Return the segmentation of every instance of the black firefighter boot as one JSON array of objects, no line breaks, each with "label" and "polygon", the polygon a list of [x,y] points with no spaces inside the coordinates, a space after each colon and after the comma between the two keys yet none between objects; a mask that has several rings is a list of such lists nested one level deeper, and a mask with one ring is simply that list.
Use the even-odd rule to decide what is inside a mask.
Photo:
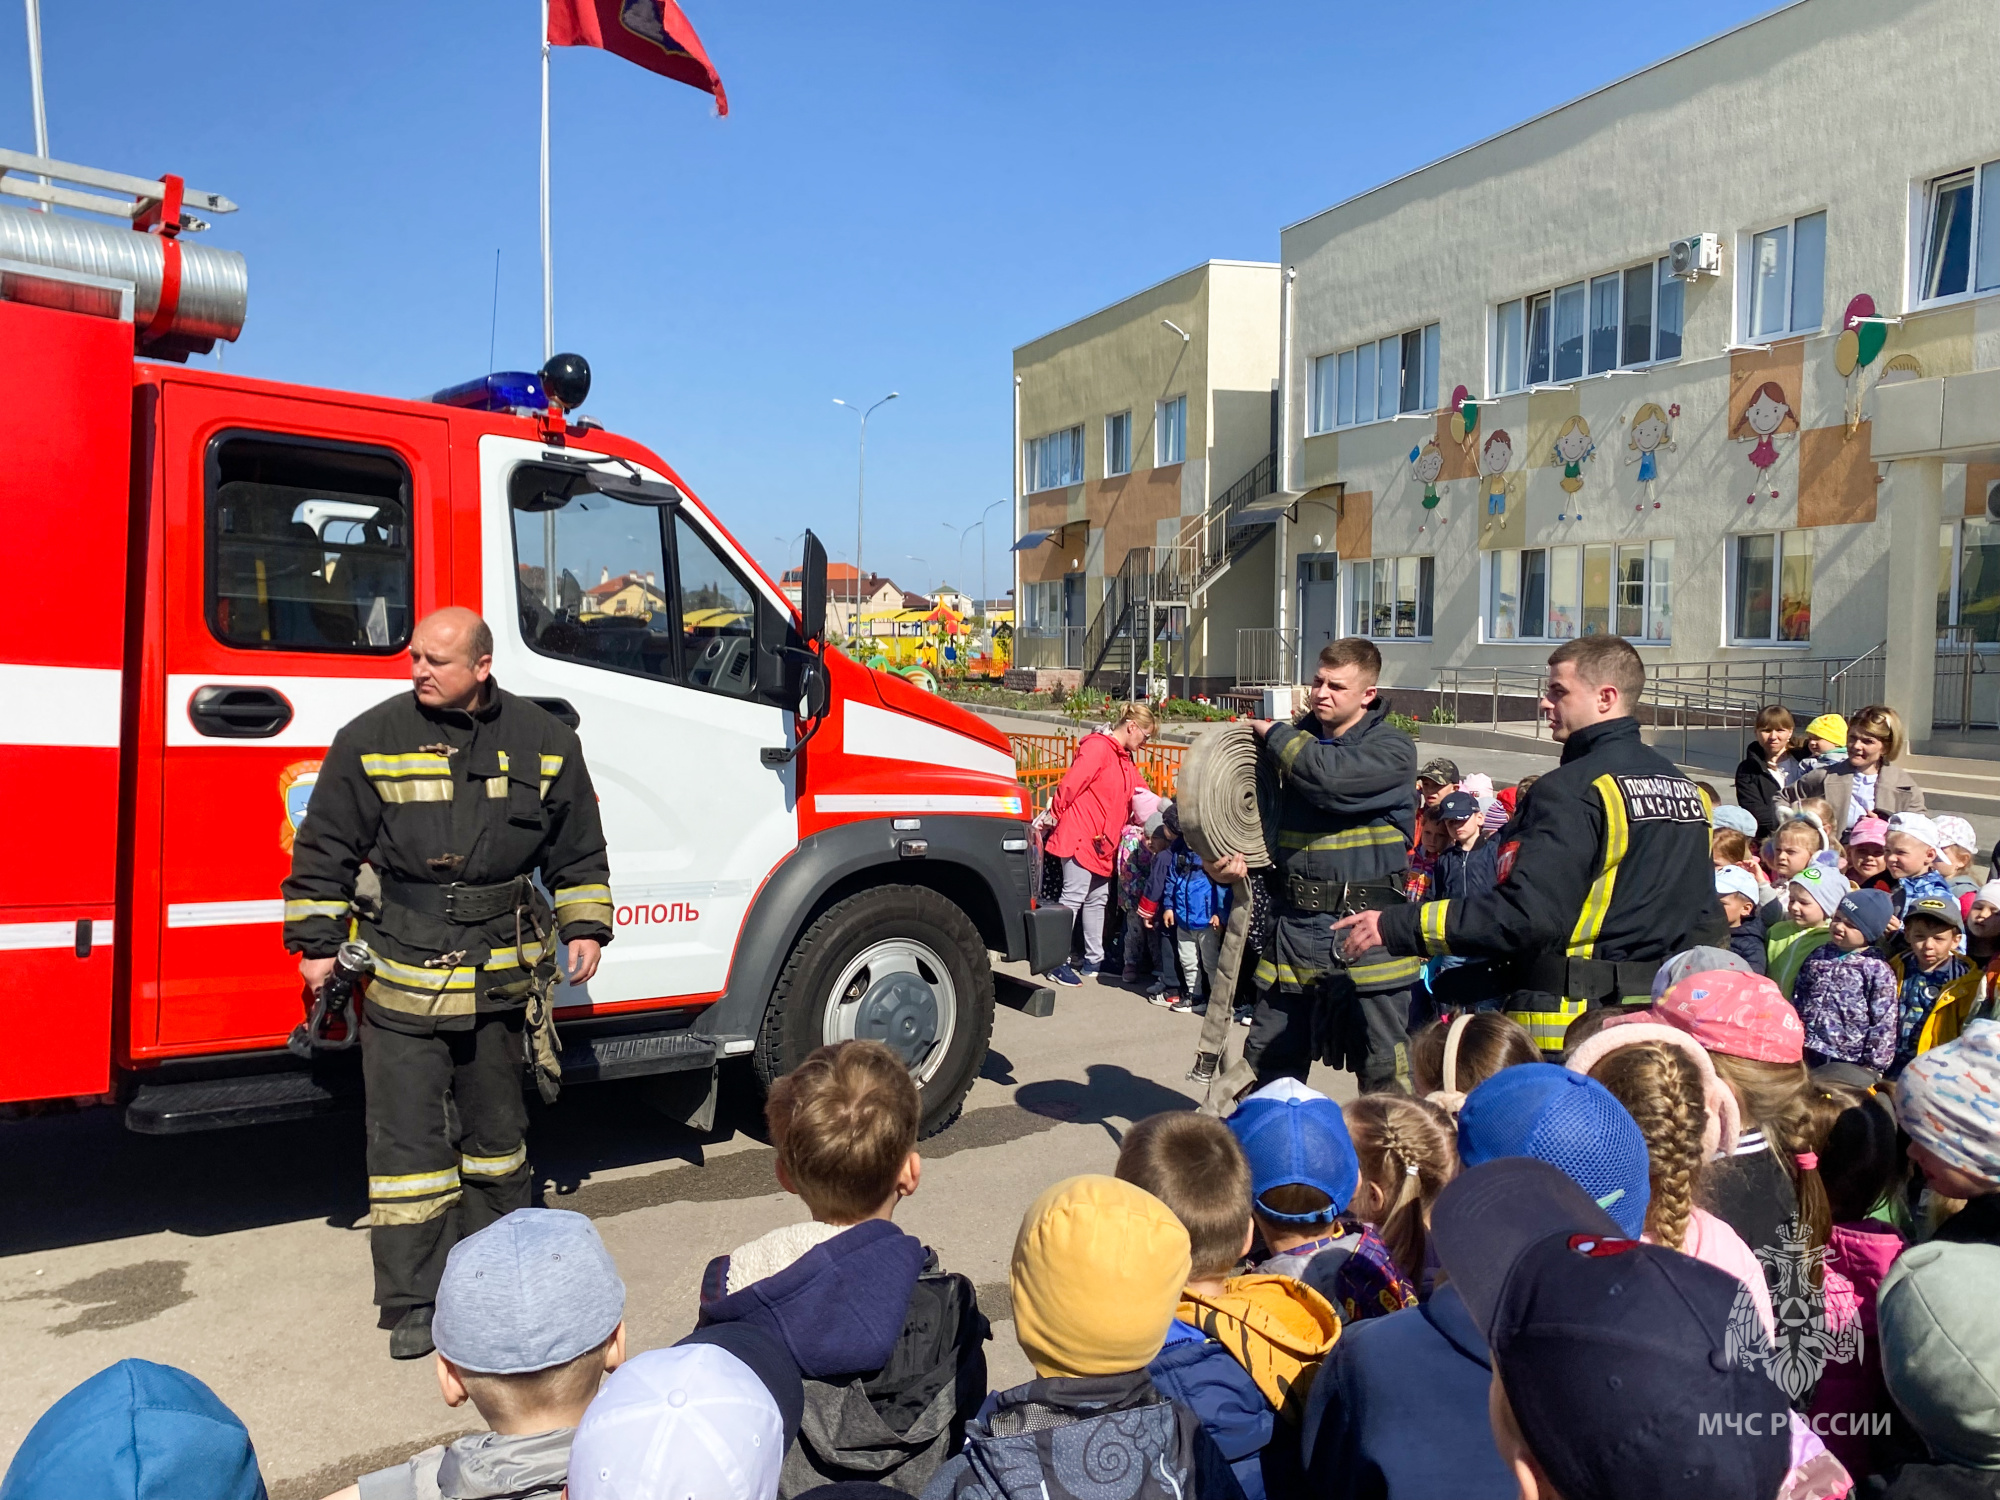
[{"label": "black firefighter boot", "polygon": [[431,1331],[433,1307],[430,1303],[409,1307],[391,1331],[390,1354],[393,1359],[402,1360],[418,1359],[433,1352],[435,1348]]}]

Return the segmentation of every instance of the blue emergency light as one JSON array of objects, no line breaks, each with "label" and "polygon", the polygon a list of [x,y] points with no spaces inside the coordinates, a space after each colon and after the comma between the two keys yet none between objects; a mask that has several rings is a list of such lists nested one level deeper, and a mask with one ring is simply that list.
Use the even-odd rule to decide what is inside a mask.
[{"label": "blue emergency light", "polygon": [[541,376],[533,372],[514,371],[493,373],[439,391],[431,399],[433,403],[469,410],[500,411],[523,409],[542,411],[547,410],[548,402]]}]

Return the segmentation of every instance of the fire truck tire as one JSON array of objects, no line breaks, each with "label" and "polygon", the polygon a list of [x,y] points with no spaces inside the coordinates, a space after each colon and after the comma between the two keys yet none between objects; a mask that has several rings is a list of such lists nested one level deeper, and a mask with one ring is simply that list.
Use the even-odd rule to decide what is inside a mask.
[{"label": "fire truck tire", "polygon": [[752,1057],[755,1074],[765,1087],[800,1064],[818,1045],[847,1036],[878,1036],[894,1049],[915,1055],[921,1093],[920,1137],[932,1136],[954,1122],[985,1059],[993,1023],[994,989],[988,952],[979,931],[956,903],[925,887],[892,884],[854,894],[824,911],[799,939],[779,976]]}]

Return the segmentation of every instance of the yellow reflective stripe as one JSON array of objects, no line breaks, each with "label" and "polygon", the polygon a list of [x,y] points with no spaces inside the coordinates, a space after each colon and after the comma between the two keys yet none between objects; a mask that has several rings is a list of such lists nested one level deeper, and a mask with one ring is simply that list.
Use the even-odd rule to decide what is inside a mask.
[{"label": "yellow reflective stripe", "polygon": [[1506,1011],[1507,1015],[1528,1030],[1537,1047],[1545,1053],[1561,1053],[1569,1024],[1589,1008],[1586,1001],[1557,1000],[1557,1009],[1546,1011]]},{"label": "yellow reflective stripe", "polygon": [[498,1177],[507,1175],[523,1167],[527,1162],[526,1148],[524,1142],[507,1155],[495,1157],[479,1157],[461,1154],[460,1169],[466,1176]]},{"label": "yellow reflective stripe", "polygon": [[552,779],[559,775],[565,761],[565,756],[558,754],[543,754],[540,758],[540,776],[546,779]]},{"label": "yellow reflective stripe", "polygon": [[1277,752],[1277,759],[1281,770],[1287,773],[1307,742],[1308,737],[1304,731],[1295,730],[1292,736]]},{"label": "yellow reflective stripe", "polygon": [[1419,908],[1420,933],[1428,953],[1433,956],[1449,956],[1450,952],[1446,937],[1446,931],[1449,899],[1442,899],[1425,903]]},{"label": "yellow reflective stripe", "polygon": [[429,968],[402,963],[376,953],[375,958],[375,971],[378,981],[386,980],[402,987],[423,992],[451,989],[471,989],[475,984],[475,970],[467,965],[451,968]]},{"label": "yellow reflective stripe", "polygon": [[1317,981],[1323,975],[1323,971],[1304,966],[1296,966],[1264,960],[1259,963],[1255,972],[1255,982],[1260,986],[1268,988],[1274,983],[1286,988],[1303,989]]},{"label": "yellow reflective stripe", "polygon": [[1256,966],[1253,975],[1254,983],[1261,988],[1269,988],[1277,982],[1277,968],[1270,960],[1261,960]]},{"label": "yellow reflective stripe", "polygon": [[613,900],[611,890],[607,885],[597,884],[556,889],[553,903],[558,907],[578,902],[590,902],[609,903]]},{"label": "yellow reflective stripe", "polygon": [[1405,841],[1400,831],[1391,824],[1371,824],[1330,834],[1293,833],[1281,832],[1278,841],[1281,849],[1291,851],[1311,851],[1342,850],[1371,847],[1404,847]]},{"label": "yellow reflective stripe", "polygon": [[344,900],[305,900],[289,899],[284,902],[283,919],[286,923],[320,916],[339,918],[346,916],[349,910],[349,903]]},{"label": "yellow reflective stripe", "polygon": [[368,1194],[371,1200],[415,1197],[458,1188],[460,1184],[460,1168],[455,1165],[441,1170],[418,1173],[383,1176],[370,1176],[368,1180]]},{"label": "yellow reflective stripe", "polygon": [[484,967],[487,971],[531,966],[539,962],[548,950],[547,946],[539,942],[532,942],[519,948],[509,947],[493,950]]},{"label": "yellow reflective stripe", "polygon": [[1612,900],[1619,866],[1629,849],[1630,827],[1625,802],[1613,775],[1606,773],[1594,782],[1606,814],[1606,840],[1603,866],[1591,887],[1572,933],[1566,953],[1571,957],[1591,957]]},{"label": "yellow reflective stripe", "polygon": [[1715,804],[1713,799],[1705,788],[1700,787],[1697,783],[1697,788],[1705,818],[1712,818]]},{"label": "yellow reflective stripe", "polygon": [[363,754],[360,758],[364,772],[371,778],[418,776],[451,776],[450,758],[443,753],[425,751],[405,754]]},{"label": "yellow reflective stripe", "polygon": [[1400,957],[1363,964],[1349,964],[1348,975],[1358,986],[1387,987],[1413,983],[1422,972],[1424,960],[1414,957]]},{"label": "yellow reflective stripe", "polygon": [[377,780],[373,783],[383,803],[400,804],[423,802],[445,802],[454,800],[454,783],[448,779],[426,779],[422,780]]},{"label": "yellow reflective stripe", "polygon": [[557,908],[559,920],[564,926],[580,922],[596,922],[607,927],[614,926],[614,909],[610,903],[583,902],[563,905]]},{"label": "yellow reflective stripe", "polygon": [[440,1197],[410,1201],[391,1201],[371,1204],[368,1220],[371,1227],[392,1227],[424,1223],[441,1216],[461,1201],[461,1190],[455,1189],[449,1193]]},{"label": "yellow reflective stripe", "polygon": [[410,991],[377,978],[367,990],[367,1002],[380,1008],[414,1016],[429,1017],[471,1015],[476,1012],[476,996],[471,988],[433,991]]}]

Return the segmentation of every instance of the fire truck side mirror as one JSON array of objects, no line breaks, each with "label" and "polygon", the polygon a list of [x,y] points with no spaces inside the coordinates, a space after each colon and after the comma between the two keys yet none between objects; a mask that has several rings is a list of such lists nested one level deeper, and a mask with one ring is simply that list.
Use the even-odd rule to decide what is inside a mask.
[{"label": "fire truck side mirror", "polygon": [[807,642],[822,640],[825,630],[826,614],[827,555],[823,544],[809,528],[805,533],[800,578],[800,606],[803,636]]}]

